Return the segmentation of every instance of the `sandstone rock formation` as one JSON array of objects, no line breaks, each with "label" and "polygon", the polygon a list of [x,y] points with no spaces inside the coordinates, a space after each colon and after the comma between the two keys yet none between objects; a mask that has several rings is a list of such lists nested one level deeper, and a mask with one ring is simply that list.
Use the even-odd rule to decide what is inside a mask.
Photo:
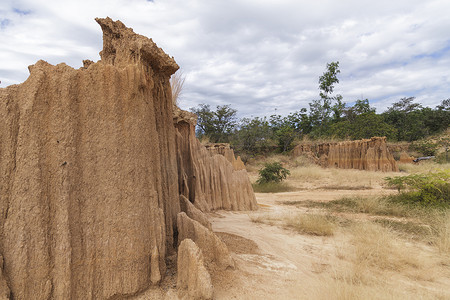
[{"label": "sandstone rock formation", "polygon": [[180,203],[181,211],[186,213],[187,216],[192,219],[198,222],[208,229],[212,231],[212,226],[211,224],[205,215],[188,200],[184,195],[180,195]]},{"label": "sandstone rock formation", "polygon": [[317,144],[301,144],[295,147],[292,154],[296,156],[302,155],[306,155],[312,158],[315,162],[324,167],[334,167],[348,169],[355,169],[375,171],[398,171],[398,166],[387,146],[385,137],[372,137],[374,138],[360,140],[331,143]]},{"label": "sandstone rock formation", "polygon": [[211,155],[219,154],[224,156],[233,166],[234,170],[245,170],[245,166],[240,157],[239,155],[236,159],[233,149],[231,149],[229,144],[225,143],[213,143],[205,146],[208,151],[210,151]]},{"label": "sandstone rock formation", "polygon": [[224,269],[231,267],[234,268],[234,262],[225,244],[211,231],[196,221],[190,218],[183,212],[182,212],[177,215],[178,233],[178,238],[180,242],[186,239],[190,239],[197,244],[202,251],[206,262],[208,265],[212,263],[216,264],[219,268]]},{"label": "sandstone rock formation", "polygon": [[169,78],[178,68],[177,64],[149,39],[135,33],[120,22],[107,19],[96,19],[103,31],[103,48],[99,62],[84,61],[84,67],[77,70],[63,64],[53,66],[42,60],[29,67],[30,76],[24,83],[0,89],[0,252],[4,260],[3,269],[0,273],[0,296],[10,291],[13,299],[102,299],[131,297],[161,280],[166,270],[165,257],[176,250],[177,216],[180,211],[180,191],[199,207],[209,209],[252,209],[256,207],[255,199],[245,171],[236,171],[223,155],[211,155],[191,134],[189,118],[183,118],[175,127]]},{"label": "sandstone rock formation", "polygon": [[224,147],[215,147],[216,150],[211,151],[201,144],[195,136],[195,128],[196,119],[195,115],[179,110],[174,114],[174,121],[177,132],[178,170],[178,176],[180,193],[190,200],[196,207],[205,212],[218,209],[245,210],[252,210],[257,209],[256,199],[251,184],[244,166],[240,158],[236,160],[232,149]]},{"label": "sandstone rock formation", "polygon": [[[80,70],[76,70],[64,64],[53,66],[41,60],[30,68],[30,76],[23,84],[0,90],[0,135],[1,213],[0,218],[1,242],[0,251],[3,255],[12,293],[16,299],[103,299],[118,295],[130,295],[146,288],[149,283],[151,265],[159,265],[160,272],[164,274],[166,250],[173,247],[173,229],[179,208],[177,183],[172,180],[177,174],[175,151],[175,133],[172,122],[169,76],[177,70],[177,64],[150,40],[136,34],[120,22],[114,22],[110,19],[97,19],[103,30],[104,46],[100,61]],[[151,251],[156,247],[160,255],[158,262],[151,262]]]},{"label": "sandstone rock formation", "polygon": [[177,286],[181,295],[186,289],[188,296],[192,299],[212,299],[213,293],[213,289],[210,275],[204,265],[203,256],[202,252],[196,244],[191,239],[184,239],[181,243],[178,249],[178,256],[177,263],[178,267],[177,282]]}]

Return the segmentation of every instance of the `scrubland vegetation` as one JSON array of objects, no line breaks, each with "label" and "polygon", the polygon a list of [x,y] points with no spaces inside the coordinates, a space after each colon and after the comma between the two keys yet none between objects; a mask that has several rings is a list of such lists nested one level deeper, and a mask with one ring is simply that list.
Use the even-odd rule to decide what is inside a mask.
[{"label": "scrubland vegetation", "polygon": [[[333,94],[334,87],[338,83],[339,63],[333,61],[319,79],[319,98],[309,103],[309,109],[303,108],[286,116],[276,115],[237,120],[237,111],[228,105],[218,106],[216,110],[205,104],[190,109],[198,115],[197,137],[208,142],[229,142],[244,161],[258,199],[261,211],[249,213],[251,224],[279,229],[274,240],[278,241],[283,231],[288,239],[295,235],[303,238],[298,240],[305,243],[299,250],[307,249],[318,240],[332,249],[312,271],[307,283],[301,282],[304,299],[450,299],[450,271],[450,161],[449,157],[450,139],[450,99],[443,100],[434,108],[424,107],[412,97],[402,98],[380,113],[376,112],[367,99],[351,100],[348,106],[342,96]],[[297,143],[319,143],[370,138],[374,136],[386,136],[393,150],[394,158],[399,160],[401,152],[408,152],[410,157],[435,156],[434,160],[399,165],[400,172],[389,173],[342,169],[325,169],[317,165],[307,157],[294,157],[289,153]],[[306,251],[305,257],[313,258],[317,253]],[[269,199],[267,203],[261,203],[260,199]]]},{"label": "scrubland vegetation", "polygon": [[[334,244],[336,260],[332,262],[328,272],[321,274],[321,285],[311,290],[308,295],[312,299],[408,299],[447,299],[449,290],[432,288],[450,280],[450,201],[449,197],[450,175],[450,163],[439,164],[435,161],[423,161],[417,164],[401,164],[399,173],[390,173],[337,169],[325,169],[313,164],[303,157],[294,158],[286,155],[273,155],[259,160],[249,160],[248,169],[253,181],[257,178],[256,171],[266,164],[278,162],[291,171],[290,175],[282,182],[287,193],[272,194],[283,209],[259,212],[250,216],[254,223],[276,226],[297,234],[328,239],[330,244]],[[319,198],[321,193],[328,193],[335,192],[336,198],[331,200]],[[391,285],[393,281],[400,280],[402,288]],[[313,199],[306,199],[302,195],[318,195]],[[267,192],[278,193],[276,185],[273,190]],[[412,293],[408,286],[414,287]]]}]

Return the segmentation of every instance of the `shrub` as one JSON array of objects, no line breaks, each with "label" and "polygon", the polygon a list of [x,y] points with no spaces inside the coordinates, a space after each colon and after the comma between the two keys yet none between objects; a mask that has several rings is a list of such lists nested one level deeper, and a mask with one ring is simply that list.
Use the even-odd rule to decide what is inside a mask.
[{"label": "shrub", "polygon": [[432,156],[436,155],[439,145],[436,143],[432,141],[427,140],[423,140],[414,142],[410,145],[410,150],[416,151],[426,156]]},{"label": "shrub", "polygon": [[401,193],[397,198],[403,202],[410,202],[420,204],[432,205],[449,206],[450,204],[450,170],[443,171],[440,171],[427,174],[415,174],[404,176],[389,177],[385,178],[388,186],[395,187]]},{"label": "shrub", "polygon": [[274,163],[266,163],[263,168],[259,171],[259,177],[257,181],[258,184],[264,184],[270,182],[277,182],[275,183],[281,182],[284,178],[285,180],[288,175],[290,175],[290,171],[287,169],[282,167],[281,163],[277,162],[272,162]]}]

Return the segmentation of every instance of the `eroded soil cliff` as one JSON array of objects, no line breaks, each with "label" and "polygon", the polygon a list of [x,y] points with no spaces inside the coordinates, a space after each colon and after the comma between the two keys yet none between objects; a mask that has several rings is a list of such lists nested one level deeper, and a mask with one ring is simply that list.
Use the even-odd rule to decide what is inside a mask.
[{"label": "eroded soil cliff", "polygon": [[[179,192],[188,196],[192,193],[196,196],[187,198],[206,210],[219,208],[234,209],[251,209],[257,206],[245,171],[235,171],[232,164],[222,155],[211,156],[192,135],[185,136],[182,126],[175,126],[169,78],[178,68],[177,64],[149,39],[137,34],[120,22],[107,19],[96,19],[103,31],[103,48],[99,62],[85,61],[85,66],[77,70],[63,64],[53,66],[42,60],[30,67],[30,77],[23,83],[0,90],[0,257],[4,259],[0,267],[0,292],[15,299],[117,299],[136,295],[158,283],[165,275],[167,254],[175,253],[178,243],[177,215],[181,212]],[[235,192],[243,185],[246,189],[244,194]],[[185,192],[184,186],[194,187]],[[188,178],[179,180],[178,174]]]},{"label": "eroded soil cliff", "polygon": [[398,166],[387,146],[385,137],[374,137],[367,139],[332,143],[312,144],[301,144],[295,147],[292,154],[296,156],[302,155],[306,155],[313,159],[318,164],[324,167],[334,167],[348,169],[356,169],[374,171],[398,171]]}]

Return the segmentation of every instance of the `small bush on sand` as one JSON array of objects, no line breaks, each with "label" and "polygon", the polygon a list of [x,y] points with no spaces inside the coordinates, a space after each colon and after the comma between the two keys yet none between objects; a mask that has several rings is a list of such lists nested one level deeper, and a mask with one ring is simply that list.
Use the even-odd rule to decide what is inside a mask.
[{"label": "small bush on sand", "polygon": [[276,162],[272,163],[266,163],[264,167],[260,170],[259,171],[259,177],[257,181],[258,184],[265,184],[270,182],[274,182],[276,183],[281,182],[284,178],[285,180],[289,174],[290,176],[290,171],[282,166],[280,162]]}]

